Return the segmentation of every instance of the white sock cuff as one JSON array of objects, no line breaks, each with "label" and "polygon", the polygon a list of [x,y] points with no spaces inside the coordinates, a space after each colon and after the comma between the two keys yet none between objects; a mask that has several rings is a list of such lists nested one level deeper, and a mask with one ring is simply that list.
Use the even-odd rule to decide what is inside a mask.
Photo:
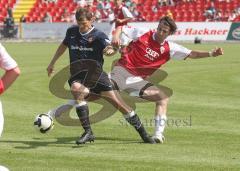
[{"label": "white sock cuff", "polygon": [[155,118],[155,120],[165,120],[166,121],[167,120],[167,116],[165,115],[156,115]]},{"label": "white sock cuff", "polygon": [[158,131],[156,132],[159,132],[159,129],[162,133],[164,129],[164,128],[167,123],[167,119],[166,115],[159,115],[155,116],[155,127],[156,127]]},{"label": "white sock cuff", "polygon": [[124,115],[125,118],[129,118],[135,115],[135,111],[134,110]]},{"label": "white sock cuff", "polygon": [[75,107],[78,107],[86,105],[88,103],[85,101],[81,101],[81,102],[75,105]]},{"label": "white sock cuff", "polygon": [[157,115],[155,118],[155,136],[159,136],[163,134],[165,127],[167,124],[167,116],[165,115]]},{"label": "white sock cuff", "polygon": [[50,110],[47,112],[47,115],[52,116],[50,117],[55,118],[55,114],[57,109],[58,108]]}]

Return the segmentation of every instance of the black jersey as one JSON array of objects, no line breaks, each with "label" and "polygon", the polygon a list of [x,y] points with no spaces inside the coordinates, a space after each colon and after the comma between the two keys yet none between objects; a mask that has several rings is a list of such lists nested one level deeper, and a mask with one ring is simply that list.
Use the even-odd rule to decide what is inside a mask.
[{"label": "black jersey", "polygon": [[91,30],[84,34],[80,33],[79,31],[79,27],[77,26],[73,26],[69,28],[68,29],[65,38],[62,43],[67,46],[68,46],[70,59],[70,63],[72,63],[82,59],[88,59],[96,61],[97,65],[101,67],[102,68],[104,62],[103,55],[103,50],[106,46],[110,44],[110,42],[108,38],[104,33],[93,27]]},{"label": "black jersey", "polygon": [[79,82],[89,88],[90,88],[90,91],[98,94],[103,91],[112,91],[112,86],[108,78],[107,73],[103,72],[102,67],[104,62],[103,55],[103,51],[106,46],[110,44],[108,37],[102,32],[93,27],[92,29],[87,32],[88,33],[83,34],[79,32],[79,26],[71,26],[67,31],[65,39],[63,40],[63,44],[67,46],[69,50],[70,62],[70,70],[71,76],[69,80],[70,86],[74,82]]}]

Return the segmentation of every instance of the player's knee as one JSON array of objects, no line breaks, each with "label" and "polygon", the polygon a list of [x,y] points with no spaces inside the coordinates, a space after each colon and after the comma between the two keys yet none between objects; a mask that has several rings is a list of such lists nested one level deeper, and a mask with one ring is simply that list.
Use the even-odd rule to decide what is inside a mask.
[{"label": "player's knee", "polygon": [[169,98],[167,97],[165,98],[164,98],[156,102],[157,105],[166,106],[168,105]]},{"label": "player's knee", "polygon": [[169,97],[164,91],[157,89],[159,90],[154,90],[156,91],[155,94],[156,95],[158,96],[161,101],[163,101],[168,102],[169,98]]},{"label": "player's knee", "polygon": [[88,88],[87,88],[81,84],[77,82],[75,84],[74,82],[71,86],[71,90],[72,92],[85,93],[89,93],[89,92]]},{"label": "player's knee", "polygon": [[80,90],[81,84],[76,82],[72,84],[71,87],[71,91],[74,92],[80,92]]}]

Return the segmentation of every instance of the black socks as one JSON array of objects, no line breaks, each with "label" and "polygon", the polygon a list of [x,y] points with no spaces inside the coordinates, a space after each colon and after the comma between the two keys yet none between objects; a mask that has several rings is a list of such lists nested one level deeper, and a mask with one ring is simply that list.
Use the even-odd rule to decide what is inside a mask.
[{"label": "black socks", "polygon": [[91,128],[89,118],[89,111],[87,103],[86,105],[78,106],[76,107],[76,111],[82,126],[83,127],[85,131],[91,131]]}]

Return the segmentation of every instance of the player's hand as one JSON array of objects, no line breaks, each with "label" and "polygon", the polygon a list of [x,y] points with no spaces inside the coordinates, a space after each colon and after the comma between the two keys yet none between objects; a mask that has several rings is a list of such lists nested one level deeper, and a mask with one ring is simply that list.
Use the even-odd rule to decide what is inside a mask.
[{"label": "player's hand", "polygon": [[222,48],[217,48],[216,46],[216,48],[211,51],[213,52],[211,52],[213,57],[216,57],[220,55],[224,55],[222,54],[224,53]]},{"label": "player's hand", "polygon": [[118,47],[120,46],[120,40],[119,36],[113,36],[112,41],[113,42],[111,42],[113,46]]},{"label": "player's hand", "polygon": [[112,46],[108,46],[103,50],[103,54],[107,56],[111,56],[115,54],[116,52],[116,51]]},{"label": "player's hand", "polygon": [[121,19],[116,19],[116,22],[121,24],[122,22],[123,24],[123,20]]},{"label": "player's hand", "polygon": [[53,74],[51,73],[54,73],[54,65],[53,64],[49,64],[47,68],[47,72],[49,77]]}]

